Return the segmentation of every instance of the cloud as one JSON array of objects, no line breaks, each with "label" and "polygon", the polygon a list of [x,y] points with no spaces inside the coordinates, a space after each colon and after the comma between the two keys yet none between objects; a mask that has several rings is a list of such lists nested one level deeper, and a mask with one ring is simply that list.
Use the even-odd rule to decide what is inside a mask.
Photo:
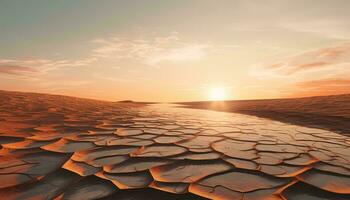
[{"label": "cloud", "polygon": [[274,90],[279,91],[281,96],[290,96],[294,97],[307,96],[324,95],[350,93],[350,66],[350,42],[346,42],[335,45],[304,52],[274,61],[256,65],[251,68],[251,75],[255,77],[257,81],[267,82],[271,83],[270,90]]},{"label": "cloud", "polygon": [[126,39],[115,37],[101,39],[96,39],[91,42],[95,43],[100,45],[93,50],[92,56],[99,59],[112,59],[116,60],[127,59],[132,59],[147,65],[157,65],[161,63],[166,61],[171,62],[194,61],[200,60],[206,56],[211,45],[206,44],[187,42],[178,38],[177,34],[172,34],[165,37],[157,37],[149,39]]},{"label": "cloud", "polygon": [[208,49],[208,45],[192,44],[194,45],[187,45],[183,47],[175,48],[160,52],[154,52],[150,57],[146,59],[146,63],[150,65],[155,65],[164,61],[176,62],[191,61],[196,61],[200,60],[205,57],[207,53],[206,50]]},{"label": "cloud", "polygon": [[296,73],[303,73],[310,70],[318,70],[326,68],[333,68],[344,67],[344,64],[350,64],[350,42],[346,42],[337,45],[325,48],[322,48],[306,52],[301,53],[296,55],[285,58],[280,59],[272,63],[261,66],[264,70],[274,71],[274,73],[288,75],[292,75]]},{"label": "cloud", "polygon": [[350,79],[338,78],[332,78],[328,79],[320,79],[314,80],[297,82],[292,88],[294,89],[284,92],[289,96],[311,96],[328,95],[343,94],[350,93]]},{"label": "cloud", "polygon": [[38,74],[45,74],[51,71],[66,68],[77,68],[91,65],[95,63],[113,63],[119,66],[126,62],[154,66],[158,65],[164,62],[183,62],[198,61],[205,58],[210,53],[218,53],[217,51],[223,48],[233,48],[230,46],[224,46],[214,49],[211,45],[204,43],[189,42],[179,38],[177,33],[172,33],[167,36],[161,37],[141,38],[125,37],[116,37],[98,38],[91,41],[92,43],[96,44],[85,57],[77,59],[48,59],[44,58],[26,59],[0,59],[0,66],[3,66],[0,73],[12,75],[17,75],[21,74],[34,75],[34,71]]},{"label": "cloud", "polygon": [[[121,66],[143,65],[144,66],[158,66],[167,62],[175,63],[182,62],[195,62],[205,58],[208,53],[215,53],[211,46],[204,43],[190,42],[179,38],[176,32],[162,37],[143,37],[139,38],[131,37],[114,37],[100,38],[89,41],[95,44],[86,55],[76,59],[56,59],[43,57],[26,59],[12,59],[0,58],[0,75],[13,79],[30,81],[43,84],[45,82],[51,83],[57,88],[58,86],[51,77],[66,76],[67,72],[73,69],[82,69],[86,68],[85,72],[90,70],[91,73],[86,75],[95,79],[99,79],[107,81],[120,82],[126,82],[129,78],[124,75],[119,75],[115,77],[105,73],[110,69],[117,69]],[[109,68],[102,71],[100,76],[95,76],[96,70],[91,68],[96,68],[102,66]],[[133,80],[149,81],[146,77],[134,77]],[[73,82],[68,85],[81,84],[81,82]],[[85,80],[85,77],[79,77],[78,80]]]},{"label": "cloud", "polygon": [[12,75],[31,76],[38,75],[42,75],[50,71],[58,69],[74,67],[78,67],[85,66],[92,63],[96,61],[96,58],[92,58],[88,57],[88,58],[79,59],[75,60],[68,60],[60,59],[62,60],[39,59],[0,59],[0,73]]},{"label": "cloud", "polygon": [[39,71],[34,68],[25,66],[11,65],[1,65],[0,63],[0,73],[4,74],[17,75],[24,75],[36,73]]}]

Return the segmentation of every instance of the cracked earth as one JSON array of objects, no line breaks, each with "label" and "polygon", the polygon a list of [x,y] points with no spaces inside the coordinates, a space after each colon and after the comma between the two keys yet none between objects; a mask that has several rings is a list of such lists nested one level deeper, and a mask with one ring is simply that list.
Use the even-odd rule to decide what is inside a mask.
[{"label": "cracked earth", "polygon": [[271,200],[288,199],[350,199],[350,137],[332,131],[295,125],[247,115],[185,108],[160,104],[146,105],[122,103],[114,103],[59,96],[2,92],[0,98],[0,199],[147,199],[242,199],[246,200],[267,199]]}]

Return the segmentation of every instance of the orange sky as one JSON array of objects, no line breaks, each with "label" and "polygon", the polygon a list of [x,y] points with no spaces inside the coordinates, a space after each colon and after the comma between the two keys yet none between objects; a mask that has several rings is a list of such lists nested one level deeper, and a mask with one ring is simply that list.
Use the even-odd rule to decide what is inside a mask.
[{"label": "orange sky", "polygon": [[48,2],[39,0],[33,2],[14,0],[0,3],[0,23],[1,27],[0,44],[0,89],[7,90],[29,91],[69,95],[116,101],[128,99],[139,101],[190,101],[220,99],[247,99],[293,97],[350,93],[350,25],[349,18],[350,2],[341,0],[330,1],[321,0],[316,4],[312,1],[242,1],[224,0],[219,2],[207,0],[172,1],[168,0],[132,1],[67,1]]}]

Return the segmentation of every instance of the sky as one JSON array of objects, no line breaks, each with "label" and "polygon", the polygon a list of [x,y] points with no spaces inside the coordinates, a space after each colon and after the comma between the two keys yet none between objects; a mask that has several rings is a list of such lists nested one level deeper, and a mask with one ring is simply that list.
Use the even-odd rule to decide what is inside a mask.
[{"label": "sky", "polygon": [[33,92],[60,94],[113,101],[124,100],[147,101],[188,101],[209,100],[217,98],[226,99],[257,99],[298,97],[350,93],[350,0],[250,0],[143,0],[61,0],[57,1],[41,0],[0,0],[0,89]]}]

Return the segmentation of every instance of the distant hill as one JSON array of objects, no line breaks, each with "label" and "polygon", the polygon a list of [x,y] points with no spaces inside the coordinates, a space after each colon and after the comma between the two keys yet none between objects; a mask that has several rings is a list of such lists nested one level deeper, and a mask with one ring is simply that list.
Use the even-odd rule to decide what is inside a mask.
[{"label": "distant hill", "polygon": [[123,101],[118,101],[115,103],[119,103],[134,104],[153,104],[157,102],[139,102],[131,100],[121,100]]},{"label": "distant hill", "polygon": [[134,101],[130,100],[121,100],[123,101],[118,101],[118,103],[136,103]]}]

